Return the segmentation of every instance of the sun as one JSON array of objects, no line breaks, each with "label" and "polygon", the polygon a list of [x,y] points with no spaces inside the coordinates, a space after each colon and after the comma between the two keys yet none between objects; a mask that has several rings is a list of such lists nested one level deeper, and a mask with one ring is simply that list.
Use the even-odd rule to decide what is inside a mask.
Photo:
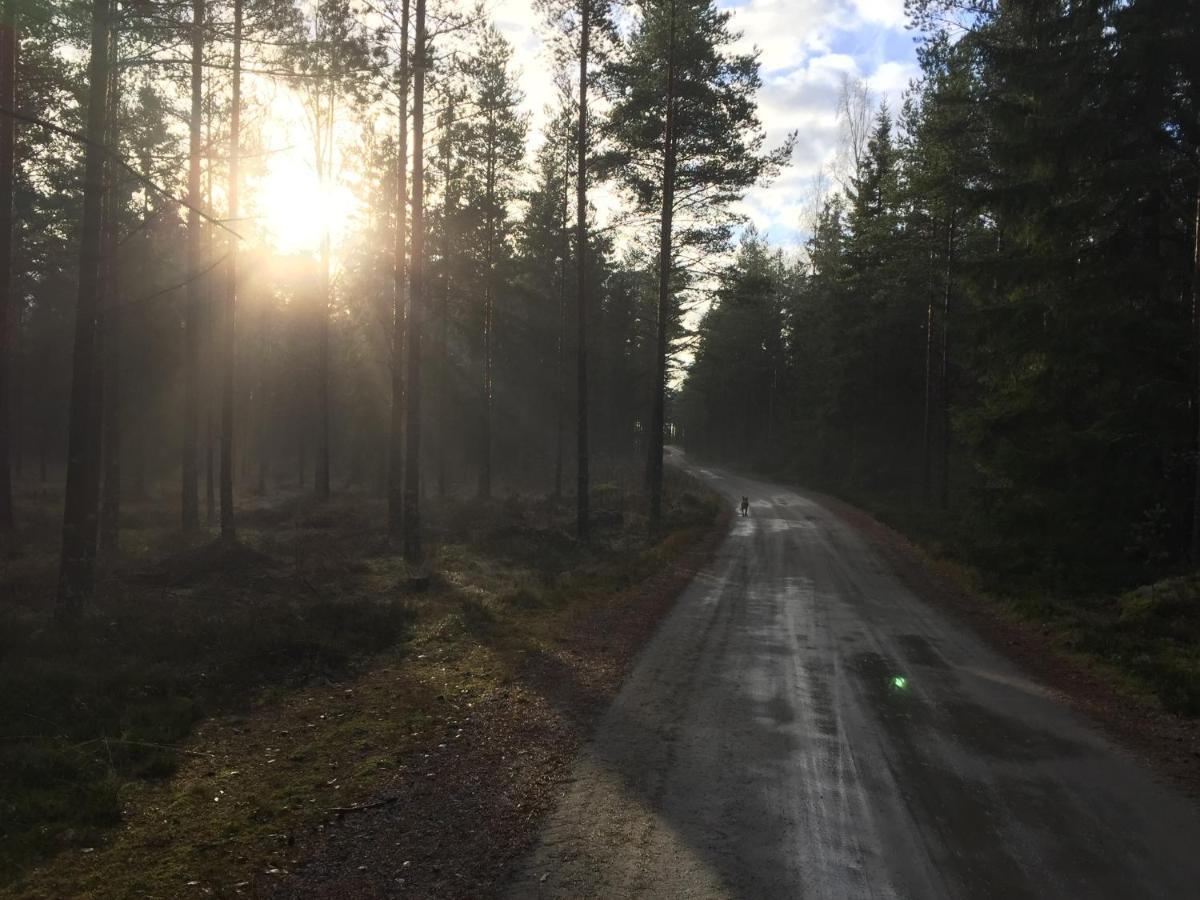
[{"label": "sun", "polygon": [[355,198],[348,188],[341,184],[323,185],[311,165],[302,159],[291,156],[273,161],[263,179],[257,184],[253,201],[260,229],[266,243],[282,255],[318,253],[326,227],[335,246],[344,237],[356,205]]},{"label": "sun", "polygon": [[313,150],[313,137],[306,124],[306,119],[300,99],[293,91],[285,90],[274,94],[269,105],[270,115],[262,125],[262,138],[266,152],[259,170],[247,186],[247,214],[255,223],[255,229],[265,244],[282,255],[317,255],[327,228],[335,250],[346,236],[359,204],[358,198],[338,175],[342,170],[339,146],[345,138],[340,129],[334,142],[333,178],[323,184],[317,173]]}]

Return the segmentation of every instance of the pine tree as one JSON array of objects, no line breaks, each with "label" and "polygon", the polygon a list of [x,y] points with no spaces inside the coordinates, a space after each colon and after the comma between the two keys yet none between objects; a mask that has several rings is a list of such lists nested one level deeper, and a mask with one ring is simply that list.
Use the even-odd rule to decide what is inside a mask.
[{"label": "pine tree", "polygon": [[105,118],[108,107],[108,82],[110,10],[109,0],[93,0],[91,42],[88,72],[88,94],[83,215],[73,349],[67,477],[64,512],[62,549],[57,597],[57,613],[60,619],[73,619],[92,595],[94,586],[100,464],[95,395],[97,324],[101,286],[100,275],[105,156],[103,145],[106,128]]},{"label": "pine tree", "polygon": [[192,18],[189,35],[191,48],[189,136],[187,190],[188,279],[184,318],[184,376],[181,513],[183,530],[193,530],[199,527],[198,469],[198,435],[200,408],[200,360],[203,295],[205,281],[201,276],[203,261],[201,222],[197,212],[200,205],[203,81],[206,0],[192,0]]},{"label": "pine tree", "polygon": [[403,369],[408,308],[407,299],[407,213],[408,195],[407,176],[408,154],[408,98],[410,81],[408,40],[410,9],[410,0],[403,0],[401,13],[398,100],[398,115],[399,133],[397,149],[396,210],[394,260],[394,293],[390,358],[391,374],[391,394],[389,440],[388,489],[388,533],[394,538],[399,538],[403,528],[403,491],[405,386]]},{"label": "pine tree", "polygon": [[[238,294],[238,238],[229,242],[228,261],[228,279],[222,305],[221,326],[221,367],[220,521],[221,537],[231,542],[236,536],[233,495],[233,473],[236,310]],[[241,92],[242,44],[244,13],[244,0],[233,0],[233,43],[228,182],[228,206],[230,219],[236,224],[240,217]]]},{"label": "pine tree", "polygon": [[[0,113],[0,552],[15,529],[12,494],[10,454],[13,416],[11,403],[13,392],[11,385],[14,369],[16,318],[16,305],[13,299],[12,259],[14,234],[12,217],[15,162],[15,121],[12,115]],[[4,0],[0,6],[0,106],[8,110],[16,110],[15,86],[17,49],[15,0]]]},{"label": "pine tree", "polygon": [[731,230],[728,205],[790,156],[791,140],[773,153],[762,153],[764,138],[753,99],[760,85],[756,55],[730,52],[736,36],[729,27],[730,12],[718,10],[712,0],[642,0],[640,20],[620,57],[607,67],[606,78],[612,102],[609,131],[615,148],[606,161],[632,191],[639,210],[659,215],[658,316],[652,408],[648,419],[647,478],[652,526],[661,523],[666,390],[669,360],[669,338],[678,318],[676,295],[687,273],[677,267],[677,253],[683,245],[707,252],[725,245]]},{"label": "pine tree", "polygon": [[518,167],[524,155],[526,120],[518,111],[520,96],[509,71],[513,49],[494,27],[485,28],[471,57],[463,64],[468,96],[477,111],[461,130],[458,151],[465,161],[465,197],[475,232],[474,239],[466,242],[465,250],[475,256],[475,267],[479,274],[478,295],[481,299],[479,367],[480,424],[478,496],[491,497],[492,467],[496,301],[499,284],[498,274],[509,251],[508,242],[510,227],[507,210],[516,196]]},{"label": "pine tree", "polygon": [[426,24],[426,0],[416,0],[413,63],[413,134],[411,216],[412,230],[409,272],[409,323],[406,338],[407,369],[406,452],[403,536],[404,557],[411,563],[420,562],[423,556],[420,511],[421,473],[421,347],[427,300],[424,273],[425,264],[424,179],[424,102],[428,60]]}]

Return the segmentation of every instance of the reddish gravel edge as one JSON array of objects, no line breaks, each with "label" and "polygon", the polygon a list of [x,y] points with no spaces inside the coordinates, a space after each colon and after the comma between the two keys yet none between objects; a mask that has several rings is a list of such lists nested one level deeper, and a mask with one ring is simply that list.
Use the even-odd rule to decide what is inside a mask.
[{"label": "reddish gravel edge", "polygon": [[512,685],[470,698],[442,697],[444,713],[434,721],[443,742],[403,758],[403,776],[378,796],[383,805],[334,817],[319,828],[289,837],[292,870],[257,876],[250,890],[255,896],[299,898],[483,898],[497,895],[508,882],[522,857],[532,848],[569,775],[571,761],[616,692],[632,662],[688,583],[709,561],[726,536],[731,514],[726,510],[710,530],[661,573],[615,596],[610,604],[580,619],[573,635],[554,649],[527,660]]},{"label": "reddish gravel edge", "polygon": [[912,591],[963,621],[991,646],[1019,665],[1080,714],[1091,720],[1118,746],[1195,800],[1200,800],[1200,719],[1188,719],[1165,712],[1147,700],[1123,694],[1099,671],[1068,655],[1056,643],[1056,635],[1046,626],[1018,619],[998,602],[968,592],[944,573],[910,540],[861,509],[835,497],[807,490],[801,493],[830,510],[868,539]]}]

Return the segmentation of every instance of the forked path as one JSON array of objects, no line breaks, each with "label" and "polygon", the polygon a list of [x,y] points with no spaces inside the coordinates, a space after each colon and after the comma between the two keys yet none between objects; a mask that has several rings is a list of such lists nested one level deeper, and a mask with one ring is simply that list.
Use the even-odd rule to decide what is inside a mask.
[{"label": "forked path", "polygon": [[848,523],[790,489],[713,469],[688,467],[734,503],[746,494],[752,515],[737,518],[713,562],[688,588],[643,653],[582,755],[538,846],[509,890],[511,897],[598,898],[1042,898],[1200,898],[1200,811],[1134,762],[962,626],[914,595]]}]

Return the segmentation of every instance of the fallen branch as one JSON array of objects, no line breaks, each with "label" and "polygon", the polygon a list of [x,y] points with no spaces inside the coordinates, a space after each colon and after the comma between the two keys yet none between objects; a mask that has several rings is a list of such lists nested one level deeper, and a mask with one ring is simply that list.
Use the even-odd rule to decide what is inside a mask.
[{"label": "fallen branch", "polygon": [[385,806],[398,801],[399,796],[393,795],[369,803],[346,807],[334,807],[327,811],[332,814],[343,815],[348,813],[361,812]]}]

